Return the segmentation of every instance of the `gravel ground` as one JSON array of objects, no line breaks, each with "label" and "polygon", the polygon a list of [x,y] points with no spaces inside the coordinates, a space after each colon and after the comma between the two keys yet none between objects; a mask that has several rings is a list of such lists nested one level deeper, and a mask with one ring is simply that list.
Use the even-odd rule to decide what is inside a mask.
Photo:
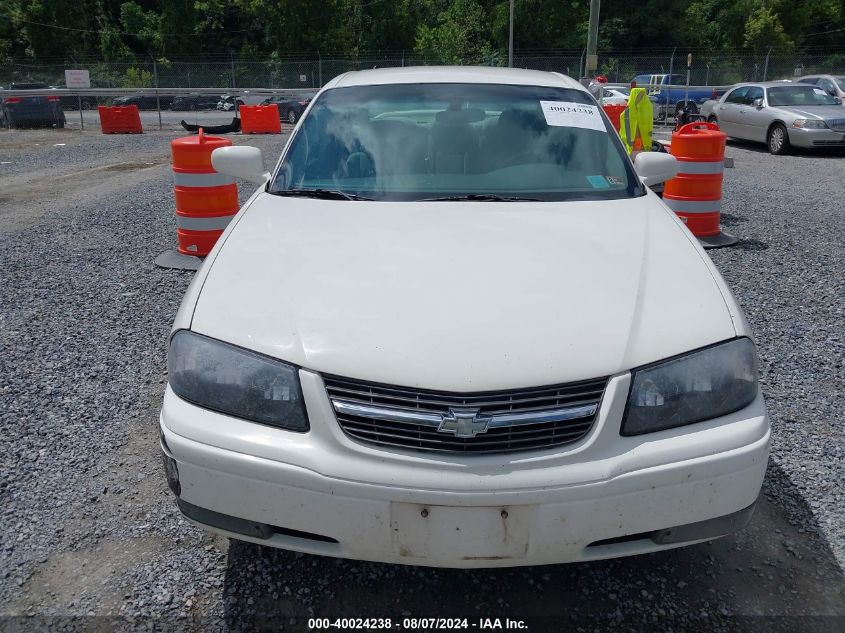
[{"label": "gravel ground", "polygon": [[[155,268],[153,258],[175,244],[171,183],[167,167],[170,132],[118,137],[66,131],[0,133],[0,539],[0,630],[119,628],[123,630],[303,630],[308,616],[449,616],[530,618],[530,630],[731,630],[836,631],[845,629],[845,511],[840,483],[845,477],[844,421],[845,281],[842,192],[845,164],[840,154],[773,157],[751,146],[730,146],[737,167],[726,172],[725,226],[743,239],[737,247],[710,252],[742,304],[758,338],[765,392],[774,427],[773,455],[758,512],[747,530],[712,543],[618,561],[508,570],[438,570],[343,561],[269,550],[210,536],[183,522],[164,483],[157,447],[157,415],[165,382],[165,338],[191,274]],[[258,144],[275,160],[283,138],[232,136],[234,142]]]}]

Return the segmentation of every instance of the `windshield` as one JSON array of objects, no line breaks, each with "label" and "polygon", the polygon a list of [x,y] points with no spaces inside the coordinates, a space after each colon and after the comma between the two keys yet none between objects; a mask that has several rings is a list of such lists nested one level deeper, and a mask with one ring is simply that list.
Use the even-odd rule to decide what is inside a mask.
[{"label": "windshield", "polygon": [[829,95],[820,87],[803,84],[793,84],[795,85],[772,87],[768,89],[768,101],[770,106],[802,106],[833,105],[837,104],[835,98]]},{"label": "windshield", "polygon": [[644,194],[618,137],[590,96],[582,91],[550,87],[473,84],[404,84],[338,88],[325,91],[315,102],[292,140],[270,188],[271,193],[321,189],[379,200],[419,200],[446,197],[481,196],[538,200],[609,199],[625,198]]}]

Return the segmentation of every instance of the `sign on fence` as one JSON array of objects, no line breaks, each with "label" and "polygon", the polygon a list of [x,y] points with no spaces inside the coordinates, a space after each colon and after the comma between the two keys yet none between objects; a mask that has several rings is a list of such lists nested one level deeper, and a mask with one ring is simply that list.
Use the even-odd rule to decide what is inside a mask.
[{"label": "sign on fence", "polygon": [[70,89],[81,88],[90,88],[90,75],[88,70],[76,69],[65,70],[65,76],[66,88]]},{"label": "sign on fence", "polygon": [[305,74],[300,74],[299,77],[300,82],[307,82],[307,75]]}]

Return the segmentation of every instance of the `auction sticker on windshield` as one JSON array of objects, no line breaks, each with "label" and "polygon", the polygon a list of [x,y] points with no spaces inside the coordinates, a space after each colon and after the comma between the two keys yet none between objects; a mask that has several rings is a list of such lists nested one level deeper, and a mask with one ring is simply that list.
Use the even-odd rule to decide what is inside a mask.
[{"label": "auction sticker on windshield", "polygon": [[549,126],[566,127],[576,127],[606,132],[606,128],[597,106],[582,103],[555,101],[540,101],[546,122]]}]

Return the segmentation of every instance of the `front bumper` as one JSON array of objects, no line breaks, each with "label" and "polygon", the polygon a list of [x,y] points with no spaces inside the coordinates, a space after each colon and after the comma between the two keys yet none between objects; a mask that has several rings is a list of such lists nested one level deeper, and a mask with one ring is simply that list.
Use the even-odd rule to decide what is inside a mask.
[{"label": "front bumper", "polygon": [[378,449],[353,442],[338,428],[319,375],[300,371],[311,427],[310,433],[298,434],[250,423],[200,409],[179,399],[168,388],[161,417],[162,447],[178,472],[181,510],[194,522],[232,537],[309,553],[384,562],[451,567],[485,567],[546,564],[606,558],[655,551],[721,536],[744,524],[758,495],[767,464],[770,426],[761,397],[742,411],[718,420],[644,436],[620,437],[619,427],[630,380],[629,374],[610,379],[595,427],[582,442],[554,450],[483,456],[444,456]]},{"label": "front bumper", "polygon": [[829,129],[811,129],[795,128],[789,127],[788,134],[791,145],[804,148],[821,147],[845,147],[845,132],[839,132]]}]

